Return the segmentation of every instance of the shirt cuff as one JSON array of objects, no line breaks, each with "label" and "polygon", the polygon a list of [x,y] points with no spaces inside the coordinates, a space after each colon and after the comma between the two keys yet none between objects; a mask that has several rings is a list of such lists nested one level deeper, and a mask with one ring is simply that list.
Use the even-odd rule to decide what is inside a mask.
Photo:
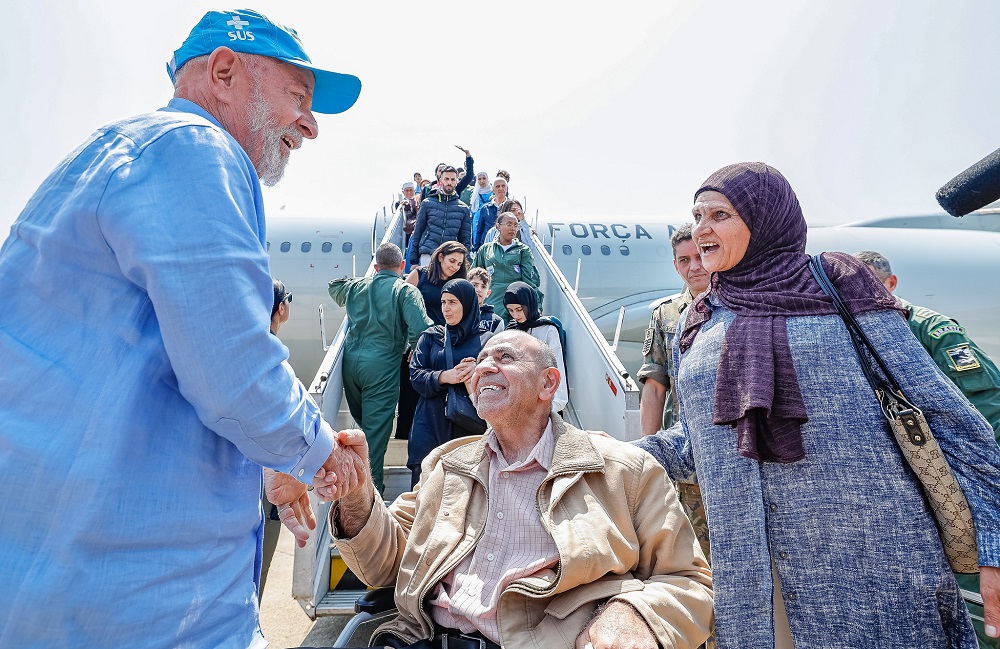
[{"label": "shirt cuff", "polygon": [[636,376],[639,381],[644,381],[647,379],[652,379],[664,385],[668,384],[663,365],[652,363],[644,363],[640,368]]},{"label": "shirt cuff", "polygon": [[319,426],[316,436],[310,447],[295,466],[291,470],[290,474],[302,483],[309,485],[316,474],[328,459],[334,447],[335,441],[333,429],[322,418],[318,418]]}]

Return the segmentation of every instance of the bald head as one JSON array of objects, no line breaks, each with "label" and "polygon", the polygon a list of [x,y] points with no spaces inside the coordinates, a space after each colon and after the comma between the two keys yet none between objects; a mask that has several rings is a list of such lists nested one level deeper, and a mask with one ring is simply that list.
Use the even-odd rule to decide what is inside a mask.
[{"label": "bald head", "polygon": [[498,344],[509,343],[527,352],[526,360],[530,360],[536,370],[540,372],[548,368],[558,368],[557,362],[554,352],[547,344],[524,331],[510,329],[502,332],[492,337],[483,348],[484,352],[491,347]]},{"label": "bald head", "polygon": [[551,411],[552,401],[561,379],[554,353],[545,343],[522,331],[508,330],[494,336],[487,342],[478,356],[476,368],[470,381],[470,393],[481,417],[487,421],[494,431],[508,461],[533,447],[547,426]]}]

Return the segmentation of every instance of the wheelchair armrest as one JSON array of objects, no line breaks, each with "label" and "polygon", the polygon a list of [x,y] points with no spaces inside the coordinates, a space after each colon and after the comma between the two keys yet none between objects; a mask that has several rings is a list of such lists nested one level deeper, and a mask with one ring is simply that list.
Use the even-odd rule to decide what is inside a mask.
[{"label": "wheelchair armrest", "polygon": [[386,587],[368,591],[355,602],[355,613],[363,613],[376,614],[396,608],[394,597],[394,589]]}]

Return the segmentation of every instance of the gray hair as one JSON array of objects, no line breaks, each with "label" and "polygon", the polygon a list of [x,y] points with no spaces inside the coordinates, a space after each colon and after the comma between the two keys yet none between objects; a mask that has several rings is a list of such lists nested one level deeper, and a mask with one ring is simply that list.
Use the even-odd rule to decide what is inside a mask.
[{"label": "gray hair", "polygon": [[403,260],[402,252],[398,246],[393,243],[383,243],[376,249],[375,260],[376,265],[381,270],[393,270],[398,269]]},{"label": "gray hair", "polygon": [[684,241],[693,240],[693,228],[692,224],[685,224],[676,230],[670,238],[673,253],[676,255],[676,247]]},{"label": "gray hair", "polygon": [[879,253],[874,251],[862,251],[855,254],[854,256],[872,269],[881,280],[887,280],[893,273],[890,264],[886,257]]},{"label": "gray hair", "polygon": [[[261,67],[262,59],[267,58],[262,55],[236,52],[236,55],[247,69],[254,83],[258,85],[262,82],[262,72]],[[207,65],[210,55],[206,54],[191,58],[182,65],[174,74],[174,85],[175,89],[181,84],[188,71],[193,70],[203,70]]]},{"label": "gray hair", "polygon": [[542,341],[537,339],[538,343],[537,352],[535,356],[535,360],[536,366],[540,371],[548,368],[558,368],[557,360],[554,352],[551,347]]}]

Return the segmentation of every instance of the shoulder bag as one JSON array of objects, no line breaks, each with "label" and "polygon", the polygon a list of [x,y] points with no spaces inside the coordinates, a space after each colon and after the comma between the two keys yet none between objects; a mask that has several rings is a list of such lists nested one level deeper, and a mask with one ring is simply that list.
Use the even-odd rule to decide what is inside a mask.
[{"label": "shoulder bag", "polygon": [[[835,287],[826,274],[819,255],[812,257],[809,263],[810,269],[823,290],[833,301],[848,330],[863,371],[878,400],[902,455],[922,485],[924,495],[936,520],[945,554],[953,570],[959,573],[979,573],[979,565],[974,523],[968,502],[921,410],[907,399],[886,365],[854,317],[847,309]],[[876,373],[873,362],[882,375]]]},{"label": "shoulder bag", "polygon": [[[445,416],[448,421],[471,434],[484,434],[487,429],[487,424],[479,415],[469,396],[461,385],[449,384],[445,398]],[[449,369],[454,368],[449,330],[446,325],[444,334],[445,346],[445,359]]]}]

